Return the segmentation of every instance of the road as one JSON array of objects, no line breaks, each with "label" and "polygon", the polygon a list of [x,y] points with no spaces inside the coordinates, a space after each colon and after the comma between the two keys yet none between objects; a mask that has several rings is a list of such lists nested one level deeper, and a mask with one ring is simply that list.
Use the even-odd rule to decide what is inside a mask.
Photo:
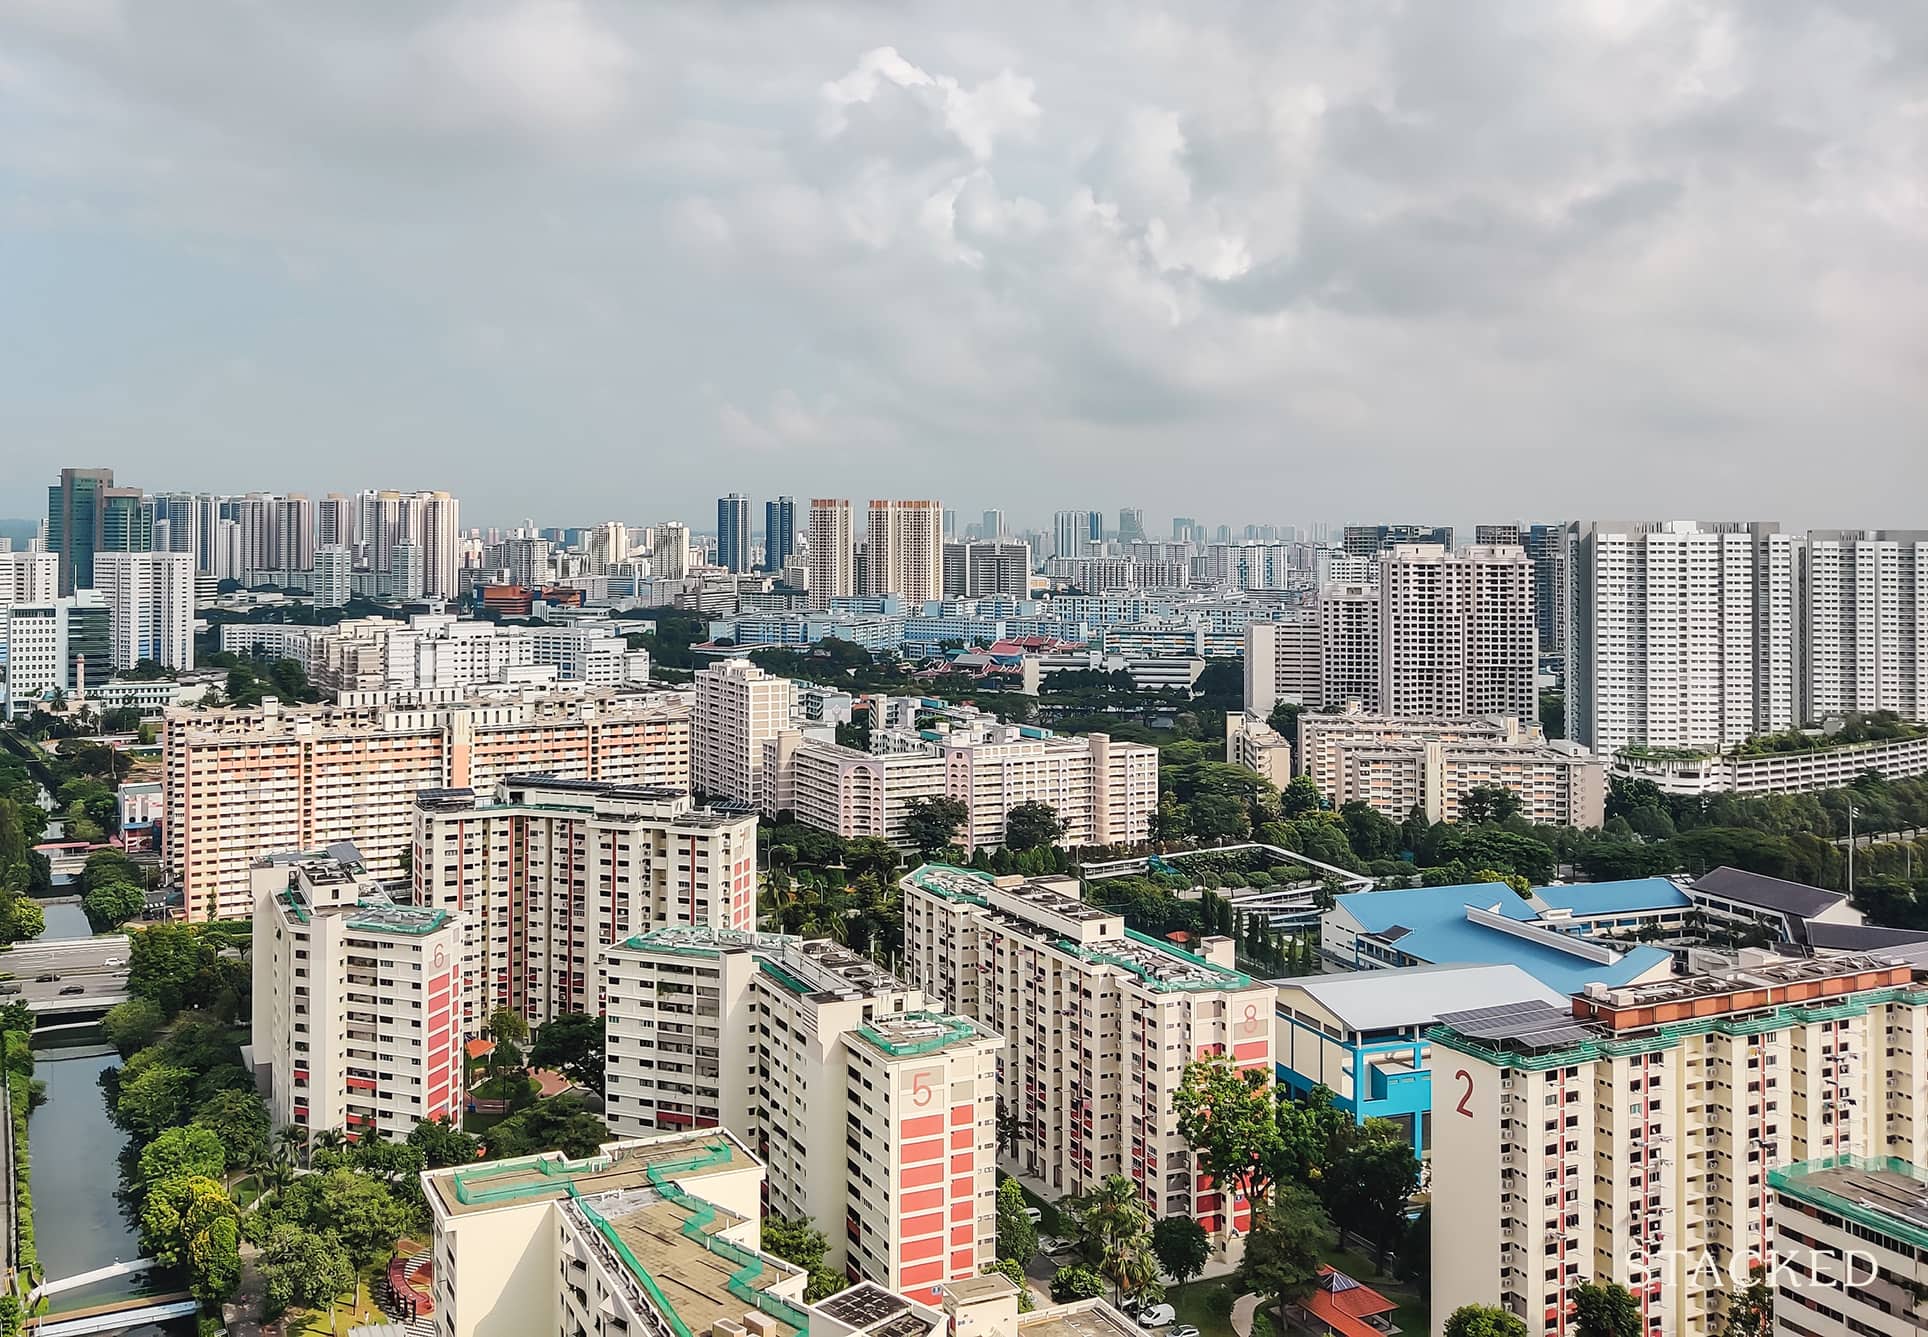
[{"label": "road", "polygon": [[[126,997],[128,940],[123,934],[100,937],[21,943],[0,955],[0,972],[10,972],[13,978],[8,983],[20,986],[21,992],[0,997],[0,1001],[23,1000],[38,1010],[49,1007],[122,1000]],[[63,995],[60,990],[77,986],[83,991],[78,995]],[[56,981],[42,981],[37,977],[50,974],[61,977]],[[108,960],[119,961],[119,965],[107,965]]]}]

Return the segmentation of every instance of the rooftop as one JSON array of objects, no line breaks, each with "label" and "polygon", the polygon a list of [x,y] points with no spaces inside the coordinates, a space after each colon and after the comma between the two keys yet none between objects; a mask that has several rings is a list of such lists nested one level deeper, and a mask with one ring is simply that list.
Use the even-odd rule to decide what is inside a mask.
[{"label": "rooftop", "polygon": [[665,1173],[674,1173],[679,1180],[738,1169],[755,1162],[748,1150],[728,1130],[706,1130],[700,1134],[608,1143],[598,1155],[574,1162],[556,1151],[424,1175],[426,1186],[452,1216],[540,1199],[591,1196],[612,1191],[653,1187]]},{"label": "rooftop", "polygon": [[1093,1300],[1052,1307],[1020,1315],[1018,1321],[1018,1337],[1137,1337],[1130,1323],[1109,1305],[1101,1301]]},{"label": "rooftop", "polygon": [[1281,1008],[1292,990],[1302,991],[1353,1031],[1369,1032],[1432,1024],[1445,1012],[1532,1000],[1565,1007],[1568,998],[1511,963],[1431,965],[1291,978],[1272,981],[1281,991]]},{"label": "rooftop", "polygon": [[1593,982],[1619,986],[1671,967],[1672,956],[1663,948],[1645,945],[1610,949],[1543,923],[1534,907],[1501,882],[1469,885],[1351,893],[1337,897],[1334,910],[1349,915],[1365,934],[1395,946],[1399,952],[1425,964],[1513,964],[1560,994],[1574,994]]},{"label": "rooftop", "polygon": [[807,1318],[798,1307],[766,1293],[771,1286],[796,1274],[791,1266],[720,1237],[719,1232],[741,1224],[741,1218],[669,1186],[670,1190],[618,1190],[577,1199],[572,1202],[629,1273],[642,1283],[652,1308],[669,1320],[678,1337],[708,1333],[719,1320],[740,1321],[748,1308],[756,1307],[776,1318],[779,1337],[807,1330]]},{"label": "rooftop", "polygon": [[925,1011],[881,1016],[857,1028],[855,1035],[894,1058],[933,1053],[958,1044],[967,1043],[991,1036],[990,1032],[971,1020],[934,1011]]},{"label": "rooftop", "polygon": [[1919,1249],[1928,1249],[1928,1171],[1896,1157],[1880,1160],[1840,1157],[1797,1164],[1769,1171],[1769,1184],[1783,1193],[1865,1227],[1878,1234]]},{"label": "rooftop", "polygon": [[828,939],[806,939],[796,936],[694,926],[670,926],[630,937],[617,945],[626,950],[712,957],[727,952],[746,951],[756,954],[767,971],[795,993],[826,1001],[838,998],[870,997],[907,991],[908,986],[877,963]]},{"label": "rooftop", "polygon": [[1695,880],[1694,889],[1729,900],[1802,918],[1811,918],[1834,907],[1846,899],[1842,894],[1730,867],[1722,866]]},{"label": "rooftop", "polygon": [[1594,915],[1652,910],[1687,909],[1693,904],[1692,899],[1669,879],[1658,877],[1628,880],[1544,887],[1535,890],[1535,898],[1551,909],[1568,911],[1575,915]]}]

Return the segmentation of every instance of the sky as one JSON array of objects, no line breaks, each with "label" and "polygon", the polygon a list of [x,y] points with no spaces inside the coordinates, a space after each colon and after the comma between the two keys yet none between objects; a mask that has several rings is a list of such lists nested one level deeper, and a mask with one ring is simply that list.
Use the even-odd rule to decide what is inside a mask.
[{"label": "sky", "polygon": [[1178,513],[1212,524],[1696,516],[1835,526],[1928,526],[1928,5],[1916,0],[1631,0],[1217,3],[671,3],[178,0],[0,0],[0,515],[37,515],[59,465],[101,465],[148,489],[451,488],[474,524],[684,518],[708,528],[717,495],[939,496],[967,520],[989,505],[1042,525],[1056,508],[1141,506],[1154,533]]}]

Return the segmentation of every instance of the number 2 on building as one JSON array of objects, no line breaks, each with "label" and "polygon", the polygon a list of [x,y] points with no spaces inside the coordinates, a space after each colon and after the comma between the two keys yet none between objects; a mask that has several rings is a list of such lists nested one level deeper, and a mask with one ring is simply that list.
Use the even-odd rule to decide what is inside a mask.
[{"label": "number 2 on building", "polygon": [[1472,1097],[1474,1089],[1473,1079],[1468,1071],[1464,1069],[1455,1070],[1454,1078],[1464,1083],[1464,1090],[1456,1106],[1456,1112],[1469,1118],[1475,1117],[1468,1104]]}]

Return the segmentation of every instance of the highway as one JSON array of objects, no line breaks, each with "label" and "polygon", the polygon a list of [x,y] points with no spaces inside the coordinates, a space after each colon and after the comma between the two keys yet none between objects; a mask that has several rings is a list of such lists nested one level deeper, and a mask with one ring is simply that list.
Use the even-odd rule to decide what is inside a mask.
[{"label": "highway", "polygon": [[[0,954],[0,973],[10,973],[13,978],[4,983],[19,986],[20,992],[0,995],[0,1002],[25,1001],[37,1011],[64,1007],[100,1006],[125,1000],[127,993],[128,940],[123,934],[99,937],[21,943]],[[62,994],[61,990],[78,986],[83,991],[78,995]],[[58,981],[43,982],[37,977],[48,974],[59,975]]]}]

